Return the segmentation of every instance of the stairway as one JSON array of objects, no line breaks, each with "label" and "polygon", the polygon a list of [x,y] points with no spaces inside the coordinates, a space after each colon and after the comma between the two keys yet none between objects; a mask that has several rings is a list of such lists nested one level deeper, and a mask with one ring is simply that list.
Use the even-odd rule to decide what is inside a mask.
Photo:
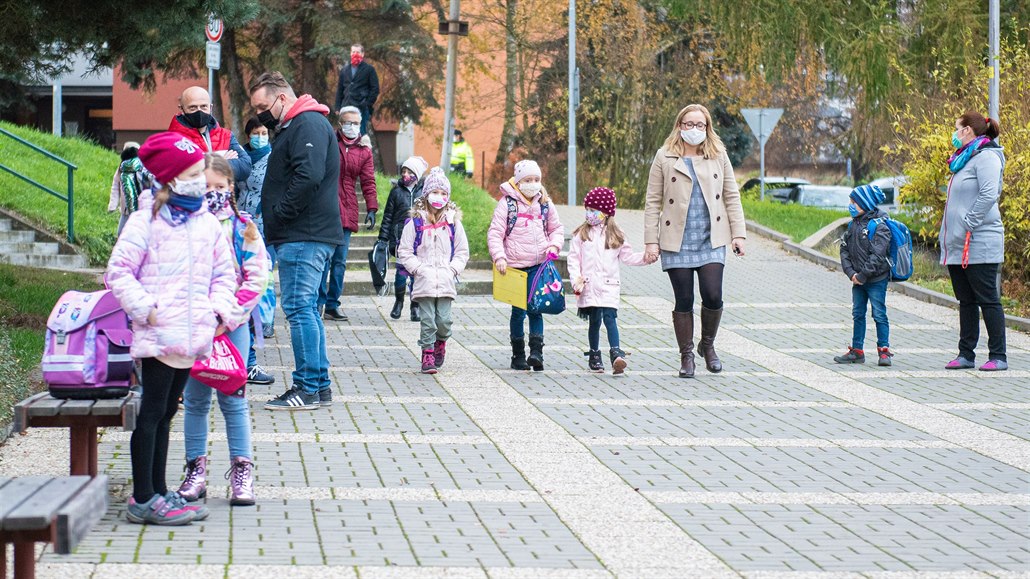
[{"label": "stairway", "polygon": [[67,253],[61,253],[61,244],[51,241],[37,241],[37,232],[30,229],[23,228],[22,224],[5,217],[0,217],[0,263],[41,268],[68,270],[85,269],[88,265],[87,259],[82,255]]}]

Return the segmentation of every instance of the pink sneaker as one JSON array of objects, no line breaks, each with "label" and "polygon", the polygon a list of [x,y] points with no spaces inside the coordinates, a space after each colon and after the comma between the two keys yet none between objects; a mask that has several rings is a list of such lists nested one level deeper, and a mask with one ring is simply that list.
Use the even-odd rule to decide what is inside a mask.
[{"label": "pink sneaker", "polygon": [[979,371],[1003,371],[1009,369],[1006,361],[992,359],[980,366]]}]

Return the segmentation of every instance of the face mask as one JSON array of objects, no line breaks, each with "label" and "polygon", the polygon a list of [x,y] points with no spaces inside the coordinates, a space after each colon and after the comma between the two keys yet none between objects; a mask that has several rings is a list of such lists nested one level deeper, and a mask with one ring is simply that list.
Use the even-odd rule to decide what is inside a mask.
[{"label": "face mask", "polygon": [[522,183],[518,185],[519,190],[525,195],[531,198],[536,196],[541,193],[542,188],[542,184],[537,182],[538,183]]},{"label": "face mask", "polygon": [[179,194],[188,197],[203,197],[207,190],[207,178],[202,175],[199,177],[186,181],[177,178],[172,185],[172,190]]},{"label": "face mask", "polygon": [[412,186],[417,180],[415,176],[409,174],[401,177],[400,182],[403,186],[408,187]]},{"label": "face mask", "polygon": [[250,137],[250,144],[252,148],[257,149],[263,148],[269,144],[269,135],[254,135]]},{"label": "face mask", "polygon": [[230,205],[230,200],[231,192],[227,190],[223,191],[219,190],[210,190],[205,193],[205,198],[209,211],[216,215]]},{"label": "face mask", "polygon": [[199,110],[189,113],[185,113],[182,115],[187,125],[193,128],[200,129],[208,126],[213,117],[208,113],[201,110]]},{"label": "face mask", "polygon": [[[279,120],[271,111],[275,104],[273,101],[273,105],[266,110],[258,114],[257,117],[258,121],[267,129],[271,132],[276,131],[279,125]],[[283,114],[280,111],[280,116]]]},{"label": "face mask", "polygon": [[352,125],[342,125],[341,127],[343,135],[348,139],[354,140],[358,137],[360,132],[360,128]]},{"label": "face mask", "polygon": [[953,132],[951,139],[951,143],[953,148],[957,149],[961,147],[962,143],[958,136],[958,130]]},{"label": "face mask", "polygon": [[431,193],[427,196],[427,200],[430,205],[431,206],[436,209],[440,209],[444,207],[447,203],[447,198],[445,195],[438,193]]},{"label": "face mask", "polygon": [[847,207],[849,212],[853,218],[857,217],[860,215],[859,210],[859,208],[853,204],[851,204]]},{"label": "face mask", "polygon": [[350,58],[351,65],[356,67],[362,63],[364,58],[362,54],[352,54]]},{"label": "face mask", "polygon": [[590,210],[585,213],[585,220],[589,225],[594,226],[598,226],[604,224],[604,215],[600,211],[594,210]]},{"label": "face mask", "polygon": [[700,144],[706,140],[706,132],[696,128],[686,130],[681,130],[680,133],[681,138],[690,145],[695,146]]}]

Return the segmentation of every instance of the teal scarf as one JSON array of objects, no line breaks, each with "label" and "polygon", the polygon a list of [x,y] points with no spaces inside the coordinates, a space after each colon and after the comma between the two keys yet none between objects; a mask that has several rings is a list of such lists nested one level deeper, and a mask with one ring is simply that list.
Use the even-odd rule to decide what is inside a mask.
[{"label": "teal scarf", "polygon": [[962,169],[971,157],[973,153],[981,148],[986,144],[990,142],[990,139],[984,136],[981,136],[968,143],[954,152],[948,160],[949,169],[951,173],[956,173]]}]

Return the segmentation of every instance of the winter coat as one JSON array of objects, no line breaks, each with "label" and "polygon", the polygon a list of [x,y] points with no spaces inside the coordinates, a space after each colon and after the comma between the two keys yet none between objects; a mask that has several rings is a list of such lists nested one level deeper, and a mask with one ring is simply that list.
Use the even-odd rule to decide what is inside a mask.
[{"label": "winter coat", "polygon": [[[494,263],[504,258],[508,267],[525,268],[540,264],[546,259],[547,248],[552,245],[560,250],[564,244],[564,228],[560,221],[556,208],[552,204],[547,211],[547,223],[542,222],[542,211],[538,196],[528,205],[522,195],[509,182],[501,183],[500,191],[502,195],[496,207],[487,233],[489,254]],[[517,207],[516,225],[507,236],[508,207],[507,198],[515,199]]]},{"label": "winter coat", "polygon": [[450,161],[450,166],[452,171],[464,173],[467,176],[472,176],[475,165],[475,159],[473,151],[471,147],[467,141],[463,140],[459,142],[453,143]]},{"label": "winter coat", "polygon": [[109,212],[119,211],[121,215],[129,215],[137,209],[139,196],[143,191],[149,187],[152,180],[151,176],[143,167],[138,157],[134,157],[121,162],[112,180],[108,209]]},{"label": "winter coat", "polygon": [[250,176],[244,181],[237,183],[237,204],[240,211],[249,214],[260,232],[264,236],[264,222],[261,204],[262,187],[267,171],[269,155],[266,155],[253,162]]},{"label": "winter coat", "polygon": [[362,109],[366,108],[370,109],[379,96],[380,90],[378,76],[374,67],[365,61],[356,66],[356,70],[352,76],[351,65],[348,63],[341,68],[338,83],[335,100],[335,111],[339,111],[343,106],[355,106]]},{"label": "winter coat", "polygon": [[963,168],[954,174],[949,182],[939,239],[942,265],[961,265],[966,232],[971,232],[968,264],[985,264],[1002,263],[1004,259],[1004,228],[998,204],[998,200],[1001,193],[1003,172],[1006,162],[1002,147],[992,141],[973,153]]},{"label": "winter coat", "polygon": [[634,253],[629,243],[624,243],[620,248],[608,249],[604,226],[592,226],[590,230],[590,239],[583,241],[579,235],[573,234],[567,261],[569,277],[575,289],[579,290],[577,304],[578,308],[596,307],[618,308],[620,303],[620,262],[628,265],[639,266],[646,265],[643,252]]},{"label": "winter coat", "polygon": [[868,228],[870,220],[888,217],[880,208],[873,211],[864,213],[851,221],[842,239],[840,250],[840,258],[842,269],[849,280],[857,274],[858,281],[864,284],[884,280],[890,273],[890,265],[887,260],[891,241],[890,228],[883,221],[877,224],[872,241],[869,239]]},{"label": "winter coat", "polygon": [[213,117],[207,126],[207,141],[199,130],[186,125],[181,114],[171,120],[168,130],[183,135],[198,145],[203,151],[212,152],[232,150],[236,152],[238,157],[228,161],[233,171],[235,181],[242,181],[247,179],[252,169],[252,163],[249,156],[234,136],[229,130],[219,126]]},{"label": "winter coat", "polygon": [[261,203],[266,243],[273,246],[284,243],[299,242],[316,242],[339,245],[343,238],[338,191],[340,170],[340,158],[334,131],[326,117],[328,109],[304,94],[291,109],[273,143],[272,151],[268,156],[267,172],[262,188]]},{"label": "winter coat", "polygon": [[223,233],[229,244],[234,270],[236,275],[235,298],[240,308],[239,316],[234,319],[224,319],[225,326],[231,331],[248,322],[252,311],[258,304],[268,285],[271,262],[264,243],[255,225],[255,234],[252,239],[246,230],[252,219],[245,213],[238,218],[230,209],[216,216],[220,222]]},{"label": "winter coat", "polygon": [[[420,244],[416,253],[413,249],[416,232],[414,219],[408,222],[403,229],[397,251],[399,263],[413,276],[413,286],[411,297],[414,300],[425,297],[434,298],[455,298],[457,294],[456,279],[464,270],[469,258],[469,246],[465,231],[460,221],[461,214],[454,203],[450,203],[445,210],[443,219],[433,226],[429,226],[427,219],[428,213],[424,197],[415,201],[411,214],[422,218],[425,224]],[[453,253],[452,258],[452,244],[450,223],[454,225]]]},{"label": "winter coat", "polygon": [[356,180],[360,179],[361,186],[367,211],[378,211],[377,193],[372,152],[370,146],[364,145],[361,139],[349,144],[340,131],[336,131],[336,136],[339,154],[340,171],[338,185],[338,191],[340,210],[340,217],[343,228],[356,233],[359,229],[359,214],[356,196]]},{"label": "winter coat", "polygon": [[[645,224],[645,244],[659,244],[661,250],[678,252],[681,247],[693,185],[689,170],[681,157],[662,148],[656,154],[650,170],[646,194],[644,218]],[[746,237],[746,227],[737,184],[730,161],[724,151],[718,158],[710,159],[697,158],[691,159],[711,218],[711,246],[716,248],[728,245],[732,239]]]},{"label": "winter coat", "polygon": [[[237,280],[230,246],[217,219],[203,206],[181,225],[173,227],[161,214],[152,218],[149,193],[145,193],[138,210],[130,216],[112,251],[105,275],[105,282],[132,321],[134,337],[130,352],[133,358],[170,357],[185,359],[206,358],[210,352],[219,317],[227,325],[241,318],[243,311],[236,298]],[[149,325],[148,317],[154,309],[157,324]]]},{"label": "winter coat", "polygon": [[414,184],[410,190],[399,183],[395,183],[388,197],[382,216],[379,236],[379,240],[389,244],[391,254],[395,253],[397,245],[401,237],[405,223],[409,216],[413,203],[421,194],[421,188],[419,183]]}]

